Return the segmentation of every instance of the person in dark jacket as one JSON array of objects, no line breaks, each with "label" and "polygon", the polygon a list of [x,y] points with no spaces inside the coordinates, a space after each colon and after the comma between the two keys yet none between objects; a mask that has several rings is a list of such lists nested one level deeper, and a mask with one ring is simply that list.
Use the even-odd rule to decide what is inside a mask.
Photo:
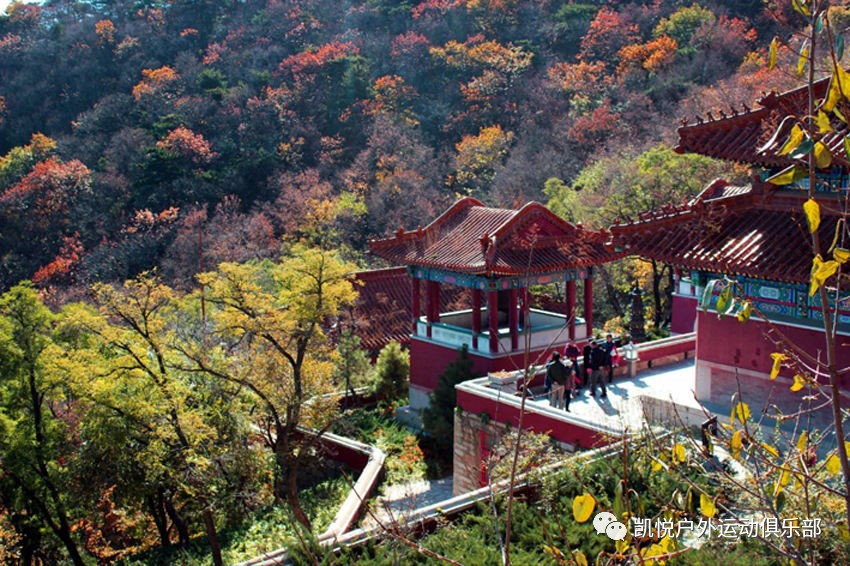
[{"label": "person in dark jacket", "polygon": [[606,335],[606,341],[600,346],[605,352],[608,358],[607,362],[608,372],[608,384],[612,383],[613,379],[613,360],[616,353],[616,346],[614,342],[611,334],[610,333]]},{"label": "person in dark jacket", "polygon": [[550,400],[550,405],[558,409],[565,408],[569,413],[569,395],[565,395],[567,380],[570,379],[569,371],[560,360],[560,353],[554,352],[546,370],[546,380],[551,383]]},{"label": "person in dark jacket", "polygon": [[583,384],[583,380],[581,378],[581,371],[578,362],[578,358],[581,353],[576,344],[573,340],[570,340],[565,349],[564,357],[566,358],[570,374],[570,379],[574,380],[570,383],[572,391],[574,391],[576,386],[580,388]]},{"label": "person in dark jacket", "polygon": [[595,397],[596,388],[597,384],[601,386],[601,398],[607,397],[607,393],[605,385],[605,372],[607,369],[608,357],[604,350],[594,341],[592,344],[590,355],[591,382],[590,386],[591,388],[590,395]]},{"label": "person in dark jacket", "polygon": [[589,383],[590,361],[591,352],[594,341],[592,337],[590,337],[587,342],[582,351],[583,358],[582,375],[581,377],[582,381],[582,388],[587,387]]}]

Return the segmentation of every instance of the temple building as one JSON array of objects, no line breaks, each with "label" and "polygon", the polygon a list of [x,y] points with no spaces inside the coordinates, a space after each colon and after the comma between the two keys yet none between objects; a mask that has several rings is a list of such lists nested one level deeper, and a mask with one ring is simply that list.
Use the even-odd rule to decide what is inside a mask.
[{"label": "temple building", "polygon": [[[562,350],[569,339],[582,340],[593,333],[593,300],[592,267],[625,255],[605,248],[608,233],[587,230],[565,221],[538,203],[530,203],[517,210],[491,208],[472,198],[463,198],[427,226],[410,231],[400,230],[391,238],[371,241],[371,252],[397,265],[405,265],[410,289],[410,406],[416,410],[428,405],[428,394],[433,391],[444,368],[455,359],[460,348],[466,345],[478,376],[501,370],[516,370],[530,363],[540,363],[550,350]],[[565,314],[531,308],[530,287],[558,282],[565,284]],[[444,311],[440,299],[446,287],[461,288],[468,304]]]},{"label": "temple building", "polygon": [[[825,259],[837,234],[840,247],[848,247],[845,228],[837,229],[848,184],[848,165],[842,147],[846,124],[836,123],[836,132],[823,138],[835,157],[830,167],[819,172],[816,190],[821,212],[819,235],[822,249],[814,251],[802,204],[807,200],[808,178],[780,186],[767,181],[775,174],[790,170],[794,161],[779,152],[794,125],[791,117],[807,115],[807,89],[801,88],[781,94],[772,93],[758,101],[759,107],[702,119],[679,129],[678,153],[691,152],[751,166],[753,173],[750,183],[738,186],[719,180],[712,183],[697,197],[683,206],[670,206],[612,227],[612,249],[673,264],[680,268],[677,292],[674,298],[673,332],[696,330],[696,393],[699,400],[709,403],[727,400],[742,387],[747,397],[758,405],[769,399],[784,411],[795,411],[801,399],[788,391],[794,375],[802,369],[783,368],[777,383],[768,380],[773,362],[771,354],[791,345],[814,359],[825,359],[822,324],[823,312],[818,293],[810,297],[809,286],[813,257],[819,252]],[[752,320],[742,324],[733,316],[719,317],[715,306],[726,281],[735,281],[753,307]],[[850,336],[850,305],[841,306],[838,313],[837,330],[840,335]],[[838,368],[850,366],[850,340],[838,339]],[[826,81],[816,84],[816,97],[825,94]],[[714,290],[703,298],[705,287],[715,279]],[[843,386],[850,385],[847,374],[843,376]]]}]

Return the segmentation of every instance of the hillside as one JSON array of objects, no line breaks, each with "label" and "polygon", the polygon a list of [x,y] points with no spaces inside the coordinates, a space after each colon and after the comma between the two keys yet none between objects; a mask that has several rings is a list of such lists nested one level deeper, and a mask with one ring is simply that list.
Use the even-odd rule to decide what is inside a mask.
[{"label": "hillside", "polygon": [[530,0],[369,0],[365,1],[53,0],[42,6],[14,2],[0,22],[0,291],[25,278],[59,289],[106,280],[121,280],[157,265],[171,283],[187,286],[195,272],[223,261],[276,256],[281,240],[319,239],[360,256],[369,238],[431,219],[458,195],[472,195],[494,205],[509,206],[532,199],[546,202],[544,183],[554,177],[569,186],[586,165],[610,155],[634,155],[661,142],[671,146],[680,118],[752,100],[783,78],[765,70],[766,45],[795,14],[765,13],[760,2],[565,2]]}]

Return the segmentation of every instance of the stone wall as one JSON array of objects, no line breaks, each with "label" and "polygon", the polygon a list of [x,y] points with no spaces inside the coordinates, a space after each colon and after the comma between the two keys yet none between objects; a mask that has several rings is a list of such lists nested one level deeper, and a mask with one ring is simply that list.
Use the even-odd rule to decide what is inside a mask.
[{"label": "stone wall", "polygon": [[454,418],[453,486],[453,495],[459,495],[482,487],[482,460],[486,458],[490,447],[495,446],[509,429],[504,423],[493,422],[487,417],[456,411]]}]

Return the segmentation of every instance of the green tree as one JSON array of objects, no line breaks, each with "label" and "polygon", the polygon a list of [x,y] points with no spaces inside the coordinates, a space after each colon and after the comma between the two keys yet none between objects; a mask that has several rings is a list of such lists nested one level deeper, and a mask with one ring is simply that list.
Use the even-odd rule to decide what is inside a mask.
[{"label": "green tree", "polygon": [[370,362],[361,344],[360,338],[351,331],[347,329],[342,335],[337,350],[339,357],[339,363],[335,366],[333,374],[337,384],[344,383],[344,388],[347,393],[354,396],[354,387],[362,385],[366,382],[372,370]]},{"label": "green tree", "polygon": [[422,417],[425,432],[430,437],[438,456],[447,461],[451,461],[454,437],[453,435],[454,413],[457,401],[456,385],[475,377],[472,371],[473,363],[469,356],[468,349],[465,345],[458,351],[458,357],[447,366],[439,378],[437,386],[429,397],[429,406],[423,410]]},{"label": "green tree", "polygon": [[[215,564],[221,564],[217,533],[218,515],[229,509],[228,494],[238,489],[257,491],[260,462],[246,441],[250,435],[249,422],[241,408],[241,396],[213,381],[200,379],[183,352],[202,348],[204,339],[196,306],[184,304],[177,293],[150,274],[143,274],[119,288],[99,283],[93,289],[98,312],[79,305],[71,311],[75,320],[95,337],[94,349],[103,355],[102,361],[91,355],[90,381],[84,385],[86,394],[97,406],[86,416],[91,443],[106,442],[98,447],[102,454],[113,454],[131,473],[129,479],[143,480],[143,486],[129,485],[127,490],[144,498],[164,546],[170,545],[168,521],[176,529],[181,543],[189,544],[192,528],[203,526],[209,540]],[[115,454],[112,449],[116,437],[124,440],[120,453]],[[122,483],[127,480],[119,475],[115,480]]]},{"label": "green tree", "polygon": [[[299,523],[309,529],[312,523],[300,504],[298,492],[299,470],[320,435],[332,422],[337,412],[336,403],[317,401],[317,397],[332,393],[333,351],[322,326],[336,317],[343,307],[353,304],[357,295],[349,277],[356,267],[344,261],[334,252],[297,244],[281,262],[222,263],[217,271],[200,275],[198,279],[205,288],[200,294],[207,306],[210,341],[186,351],[196,370],[224,382],[242,387],[258,406],[255,423],[275,458],[274,491],[276,496],[286,501]],[[319,433],[302,434],[301,427],[310,427]]]},{"label": "green tree", "polygon": [[[70,434],[73,398],[70,394],[62,362],[65,354],[54,333],[56,329],[56,318],[42,303],[29,283],[20,283],[0,297],[0,505],[13,511],[19,518],[18,531],[36,538],[51,534],[59,540],[67,553],[66,559],[76,565],[84,564],[72,526],[75,519],[68,488],[74,480],[67,464],[77,450]],[[22,558],[27,562],[33,558],[31,554]]]},{"label": "green tree", "polygon": [[408,392],[410,368],[410,357],[408,352],[402,349],[401,345],[393,340],[384,347],[379,354],[374,371],[373,391],[380,397],[388,401],[393,401],[404,398]]}]

